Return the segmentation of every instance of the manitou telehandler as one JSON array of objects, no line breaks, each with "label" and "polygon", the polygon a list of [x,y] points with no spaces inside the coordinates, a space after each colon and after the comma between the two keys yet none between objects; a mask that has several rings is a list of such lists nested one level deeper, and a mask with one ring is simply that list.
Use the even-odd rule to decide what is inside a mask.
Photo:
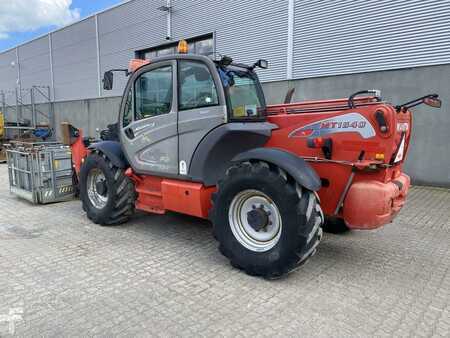
[{"label": "manitou telehandler", "polygon": [[[401,171],[411,135],[411,107],[423,103],[436,107],[441,105],[437,95],[432,94],[396,107],[382,101],[379,92],[374,90],[357,92],[346,99],[301,102],[267,106],[255,68],[267,68],[267,61],[260,60],[251,66],[235,63],[227,56],[213,62],[209,57],[181,53],[147,60],[131,60],[129,70],[123,70],[129,77],[120,107],[119,121],[101,134],[103,141],[87,144],[82,139],[81,131],[74,132],[73,157],[83,207],[89,219],[98,224],[109,225],[125,222],[136,209],[159,214],[172,211],[211,220],[220,251],[233,265],[251,275],[276,278],[296,268],[314,254],[321,238],[323,225],[331,231],[346,229],[374,229],[392,221],[403,205],[410,185],[410,178]],[[104,75],[104,89],[112,89],[113,70]]]}]

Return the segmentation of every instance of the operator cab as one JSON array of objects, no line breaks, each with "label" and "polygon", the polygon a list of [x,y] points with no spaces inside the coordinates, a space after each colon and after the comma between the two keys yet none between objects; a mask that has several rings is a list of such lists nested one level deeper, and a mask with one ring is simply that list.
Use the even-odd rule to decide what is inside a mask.
[{"label": "operator cab", "polygon": [[[264,60],[259,60],[249,67],[249,65],[233,63],[233,61],[230,57],[224,56],[219,60],[213,61],[223,89],[228,113],[228,121],[264,121],[266,113],[266,104],[263,91],[257,75],[254,68],[268,69],[268,61]],[[201,92],[191,93],[192,97],[182,109],[188,109],[190,104],[191,107],[206,107],[216,105],[218,101],[217,85],[211,84],[211,70],[206,67],[195,67],[189,66],[184,69],[183,64],[178,63],[178,88],[187,83],[195,81],[199,87]],[[187,54],[187,48],[184,40],[181,40],[178,48],[179,54],[168,56],[159,57],[152,60],[144,59],[131,59],[128,69],[113,69],[105,72],[103,80],[103,86],[104,90],[111,90],[113,87],[113,72],[123,72],[126,76],[130,76],[144,66],[172,59],[178,59],[181,55],[184,59],[192,56],[193,61],[202,61],[204,58],[206,63],[210,62],[211,58],[195,55],[191,55]],[[141,80],[141,85],[146,86],[146,82]]]},{"label": "operator cab", "polygon": [[[237,150],[243,150],[254,141],[249,139],[249,129],[268,128],[259,126],[257,122],[264,123],[266,119],[266,105],[262,88],[255,71],[256,67],[267,68],[268,62],[261,59],[251,66],[233,63],[232,59],[225,56],[218,60],[213,60],[206,56],[182,53],[158,57],[150,60],[135,59],[131,61],[128,69],[116,69],[106,72],[104,78],[104,90],[110,90],[113,86],[113,72],[121,71],[128,77],[121,103],[117,130],[125,158],[136,173],[204,181],[204,173],[196,173],[192,164],[205,142],[209,146],[219,147],[214,133],[220,128],[227,128],[227,134],[242,134],[238,145],[232,145]],[[232,147],[230,142],[222,140],[226,147]],[[257,135],[258,146],[263,142]],[[231,132],[229,128],[236,128],[240,130]],[[230,151],[222,147],[219,152]],[[241,122],[251,122],[244,126]]]}]

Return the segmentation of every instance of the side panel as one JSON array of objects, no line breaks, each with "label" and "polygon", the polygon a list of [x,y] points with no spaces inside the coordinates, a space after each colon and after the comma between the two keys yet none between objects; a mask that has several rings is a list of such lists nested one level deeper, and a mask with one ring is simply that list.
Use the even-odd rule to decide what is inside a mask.
[{"label": "side panel", "polygon": [[178,160],[177,117],[177,112],[171,112],[167,114],[136,121],[125,129],[132,129],[134,134],[134,138],[130,139],[125,132],[122,136],[122,142],[126,143],[125,147],[127,156],[135,171],[141,173],[161,173],[178,174]]},{"label": "side panel", "polygon": [[193,216],[204,218],[208,218],[208,213],[211,207],[211,194],[217,189],[214,187],[206,187],[200,183],[187,182],[183,181],[164,179],[162,183],[162,195],[163,205],[165,209]]},{"label": "side panel", "polygon": [[266,144],[271,136],[272,130],[278,127],[274,124],[263,122],[237,123],[228,123],[218,127],[205,136],[198,146],[193,155],[189,169],[189,175],[193,180],[203,182],[205,186],[215,185],[219,179],[223,176],[232,163],[232,159],[237,155],[251,149],[261,147]]},{"label": "side panel", "polygon": [[[389,163],[399,145],[401,133],[399,129],[398,122],[406,129],[409,137],[411,130],[411,117],[410,112],[397,114],[391,105],[381,102],[373,102],[371,98],[362,98],[356,98],[357,107],[350,109],[348,105],[348,99],[323,100],[299,102],[286,105],[274,105],[268,107],[269,115],[268,120],[278,125],[279,129],[275,130],[266,146],[273,148],[281,148],[304,158],[316,172],[322,180],[322,187],[318,193],[322,201],[321,206],[324,213],[330,216],[342,217],[342,208],[339,204],[347,185],[365,181],[377,181],[384,183],[391,181],[402,170],[402,162],[391,168],[387,168],[376,171],[357,171],[352,178],[352,166],[362,154],[364,161],[369,161]],[[324,153],[320,147],[309,148],[308,142],[318,137],[331,140],[332,144],[331,162],[325,159]],[[377,112],[382,112],[387,123],[387,131],[382,132],[376,117]]]},{"label": "side panel", "polygon": [[164,214],[167,211],[173,211],[198,217],[207,219],[209,210],[211,206],[211,194],[217,189],[214,187],[205,187],[203,184],[180,180],[169,179],[155,176],[143,175],[136,175],[130,167],[125,173],[133,180],[138,196],[136,203],[136,208],[143,211],[160,214]]},{"label": "side panel", "polygon": [[192,156],[200,141],[212,130],[225,122],[226,112],[226,106],[214,106],[216,107],[201,108],[185,111],[179,111],[179,118],[178,126],[179,136],[179,148],[180,174],[184,175],[188,173],[183,171],[183,167],[190,168]]}]

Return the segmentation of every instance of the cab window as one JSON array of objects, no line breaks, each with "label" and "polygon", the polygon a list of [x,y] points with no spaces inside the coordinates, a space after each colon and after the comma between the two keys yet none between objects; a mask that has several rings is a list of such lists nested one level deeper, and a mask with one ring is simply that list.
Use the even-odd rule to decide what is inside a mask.
[{"label": "cab window", "polygon": [[218,105],[219,103],[216,87],[211,74],[207,66],[201,62],[189,61],[179,61],[179,110],[185,110]]},{"label": "cab window", "polygon": [[173,86],[172,81],[172,66],[164,66],[144,73],[135,80],[135,119],[137,120],[169,113],[171,111]]},{"label": "cab window", "polygon": [[218,69],[219,75],[222,81],[230,107],[231,119],[249,119],[258,120],[264,117],[265,111],[265,105],[263,95],[258,85],[257,78],[245,71],[231,68],[222,68],[224,67]]}]

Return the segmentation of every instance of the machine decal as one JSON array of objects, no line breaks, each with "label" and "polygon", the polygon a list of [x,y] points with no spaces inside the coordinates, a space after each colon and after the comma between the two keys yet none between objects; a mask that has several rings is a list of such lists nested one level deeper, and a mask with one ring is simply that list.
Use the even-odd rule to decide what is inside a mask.
[{"label": "machine decal", "polygon": [[405,134],[403,134],[402,137],[401,142],[394,160],[394,163],[398,163],[399,162],[403,159],[405,150]]},{"label": "machine decal", "polygon": [[187,166],[186,161],[182,160],[179,163],[179,171],[180,175],[187,175]]},{"label": "machine decal", "polygon": [[362,115],[358,113],[349,113],[343,115],[330,118],[311,123],[307,125],[292,131],[289,135],[290,138],[297,137],[319,137],[330,134],[348,132],[354,132],[359,133],[361,137],[365,139],[373,137],[376,135],[374,128],[368,120]]}]

